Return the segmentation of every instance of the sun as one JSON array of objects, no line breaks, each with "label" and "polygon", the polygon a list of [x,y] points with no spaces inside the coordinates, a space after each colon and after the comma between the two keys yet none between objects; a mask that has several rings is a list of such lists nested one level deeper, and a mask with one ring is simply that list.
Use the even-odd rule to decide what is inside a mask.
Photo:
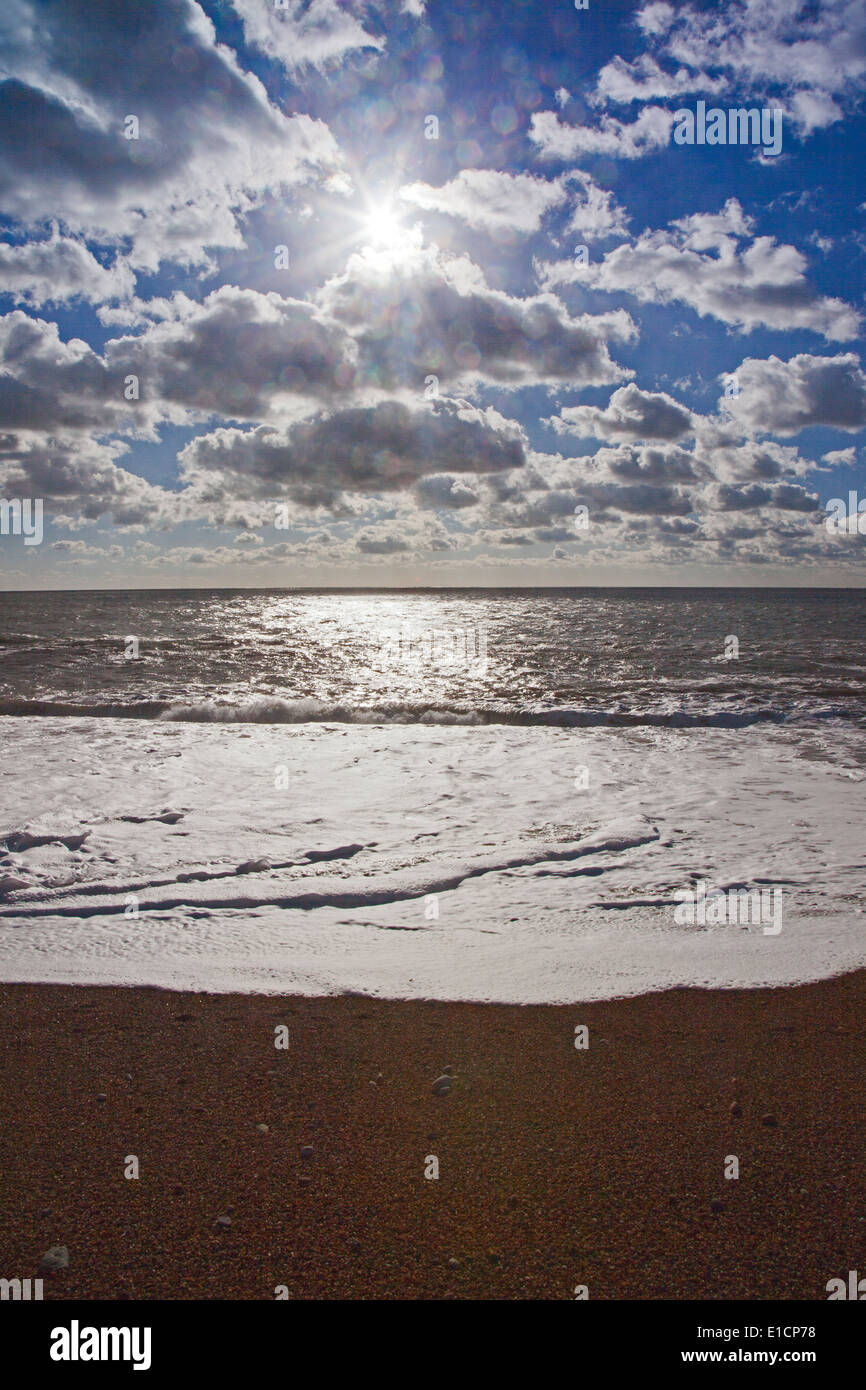
[{"label": "sun", "polygon": [[363,224],[363,233],[365,238],[372,246],[385,249],[398,247],[406,241],[407,231],[400,217],[390,203],[385,203],[369,210],[365,216]]}]

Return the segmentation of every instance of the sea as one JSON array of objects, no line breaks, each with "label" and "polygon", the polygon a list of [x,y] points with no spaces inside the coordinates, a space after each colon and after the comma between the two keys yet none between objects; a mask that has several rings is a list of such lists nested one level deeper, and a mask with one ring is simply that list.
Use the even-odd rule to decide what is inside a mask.
[{"label": "sea", "polygon": [[732,988],[796,983],[866,966],[866,683],[866,593],[860,589],[577,589],[373,591],[191,590],[5,593],[0,603],[0,978],[227,991],[569,1003],[689,985]]}]

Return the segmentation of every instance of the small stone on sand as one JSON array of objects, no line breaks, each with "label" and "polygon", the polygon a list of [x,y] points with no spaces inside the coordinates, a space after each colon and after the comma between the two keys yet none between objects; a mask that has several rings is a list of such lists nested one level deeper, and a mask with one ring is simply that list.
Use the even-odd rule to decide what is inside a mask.
[{"label": "small stone on sand", "polygon": [[444,1096],[449,1094],[452,1088],[451,1076],[442,1074],[433,1082],[432,1091],[435,1096]]},{"label": "small stone on sand", "polygon": [[44,1253],[39,1263],[39,1274],[52,1274],[58,1271],[69,1267],[69,1254],[67,1246],[52,1246]]},{"label": "small stone on sand", "polygon": [[261,859],[242,862],[236,869],[236,874],[243,874],[267,872],[271,867],[269,861]]}]

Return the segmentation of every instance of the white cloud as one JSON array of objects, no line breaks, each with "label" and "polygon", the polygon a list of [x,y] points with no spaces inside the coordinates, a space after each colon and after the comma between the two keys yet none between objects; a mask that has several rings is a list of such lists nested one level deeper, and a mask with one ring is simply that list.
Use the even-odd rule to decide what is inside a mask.
[{"label": "white cloud", "polygon": [[[203,499],[215,515],[230,516],[235,503],[246,498],[286,499],[306,509],[324,508],[338,514],[352,514],[350,494],[377,495],[407,491],[424,478],[445,473],[478,474],[522,468],[526,457],[526,441],[521,427],[488,408],[485,412],[464,401],[443,399],[414,407],[393,399],[370,407],[348,407],[278,428],[262,425],[252,430],[220,429],[191,441],[179,455],[181,475],[188,488],[185,500]],[[444,491],[436,505],[445,505]]]},{"label": "white cloud", "polygon": [[567,407],[549,421],[558,432],[623,442],[635,440],[675,441],[693,434],[694,425],[692,413],[667,394],[643,391],[633,382],[614,391],[606,408],[587,406]]},{"label": "white cloud", "polygon": [[710,316],[746,332],[762,326],[782,331],[809,329],[835,341],[847,341],[857,336],[860,320],[856,311],[839,299],[822,296],[812,289],[805,277],[806,259],[794,246],[780,245],[770,236],[756,237],[748,245],[741,245],[752,229],[738,202],[732,199],[718,215],[699,214],[674,221],[668,231],[646,231],[633,243],[620,245],[597,263],[564,262],[539,265],[539,280],[544,288],[573,282],[609,292],[627,292],[645,303],[686,303],[703,317]]},{"label": "white cloud", "polygon": [[592,127],[583,125],[573,126],[563,124],[555,112],[534,113],[530,123],[529,136],[544,157],[568,160],[582,154],[602,154],[620,158],[635,159],[669,144],[674,117],[672,113],[659,106],[649,106],[643,110],[634,122],[624,122],[608,115],[603,116],[598,126]]},{"label": "white cloud", "polygon": [[128,297],[134,288],[134,276],[122,258],[115,258],[111,266],[105,268],[81,242],[61,235],[55,224],[48,239],[20,244],[0,243],[0,282],[4,291],[12,295],[16,301],[33,307],[79,299],[95,304]]},{"label": "white cloud", "polygon": [[736,370],[740,393],[723,403],[741,426],[751,432],[792,435],[809,426],[820,425],[851,431],[866,428],[866,378],[856,353],[845,353],[829,358],[800,353],[786,362],[774,356],[764,359],[745,359]]},{"label": "white cloud", "polygon": [[564,179],[549,180],[537,176],[485,169],[464,169],[451,181],[437,188],[423,183],[414,183],[401,188],[399,198],[422,209],[448,214],[459,218],[472,227],[491,232],[506,229],[525,234],[537,231],[546,212],[562,203],[568,194]]},{"label": "white cloud", "polygon": [[705,96],[723,90],[726,84],[722,78],[710,79],[706,74],[681,68],[674,73],[666,73],[655,59],[648,55],[643,55],[630,64],[617,55],[601,69],[591,101],[595,105],[611,101],[621,103],[671,98],[681,94],[695,92]]},{"label": "white cloud", "polygon": [[[108,245],[129,238],[129,265],[154,271],[163,260],[207,265],[207,247],[243,247],[242,218],[270,191],[285,190],[334,171],[340,161],[336,145],[326,125],[303,114],[288,118],[271,104],[259,79],[241,69],[232,50],[216,42],[212,24],[194,0],[118,0],[95,8],[74,3],[44,7],[31,0],[12,0],[0,10],[0,42],[5,47],[8,78],[0,87],[0,198],[6,215],[31,228],[61,214],[66,230]],[[138,139],[124,138],[129,116],[138,120]]]},{"label": "white cloud", "polygon": [[[603,71],[597,94],[600,99],[628,100],[628,91],[642,99],[672,94],[666,90],[666,82],[689,82],[678,90],[717,91],[720,81],[731,91],[762,97],[773,91],[787,96],[786,110],[803,137],[834,122],[844,114],[838,100],[856,99],[866,77],[866,17],[861,0],[819,0],[805,8],[800,0],[730,0],[722,6],[706,8],[687,5],[650,4],[638,13],[637,24],[664,59],[684,65],[675,76],[664,73],[656,58],[643,55],[633,64],[616,57]],[[721,73],[721,79],[709,77],[709,73]]]},{"label": "white cloud", "polygon": [[463,392],[481,381],[511,387],[567,381],[574,385],[605,384],[624,380],[631,374],[610,359],[607,342],[634,337],[634,323],[621,310],[611,314],[571,316],[556,295],[544,294],[522,299],[488,287],[480,270],[468,257],[447,255],[434,247],[409,246],[397,256],[368,250],[351,257],[344,272],[328,281],[315,298],[326,317],[343,325],[359,346],[358,386],[386,390],[405,388],[421,393],[430,373],[450,389]]},{"label": "white cloud", "polygon": [[[384,50],[385,38],[370,33],[356,17],[336,0],[230,0],[242,20],[245,42],[272,58],[277,59],[291,73],[308,66],[322,69],[340,62],[347,53],[365,49]],[[405,12],[419,16],[418,0],[404,6]]]}]

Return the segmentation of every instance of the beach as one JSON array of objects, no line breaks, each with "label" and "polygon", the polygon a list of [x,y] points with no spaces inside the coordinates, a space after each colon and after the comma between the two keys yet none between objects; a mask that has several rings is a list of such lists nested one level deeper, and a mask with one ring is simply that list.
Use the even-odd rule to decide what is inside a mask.
[{"label": "beach", "polygon": [[[379,1000],[348,994],[325,997],[188,993],[144,988],[0,985],[4,1088],[0,1100],[0,1145],[5,1217],[0,1243],[3,1273],[35,1277],[40,1256],[52,1245],[67,1245],[70,1268],[44,1281],[46,1299],[571,1299],[582,1284],[591,1299],[825,1299],[827,1281],[862,1267],[866,1212],[862,1134],[866,971],[793,988],[741,990],[684,989],[564,1007]],[[434,1096],[433,1084],[449,1068],[451,1093]],[[723,1177],[729,1155],[739,1159],[739,1179]],[[139,1179],[124,1178],[131,1154],[139,1159]],[[280,1027],[288,1027],[288,1048],[274,1047]],[[574,1047],[578,1027],[587,1027],[586,1048]]]}]

